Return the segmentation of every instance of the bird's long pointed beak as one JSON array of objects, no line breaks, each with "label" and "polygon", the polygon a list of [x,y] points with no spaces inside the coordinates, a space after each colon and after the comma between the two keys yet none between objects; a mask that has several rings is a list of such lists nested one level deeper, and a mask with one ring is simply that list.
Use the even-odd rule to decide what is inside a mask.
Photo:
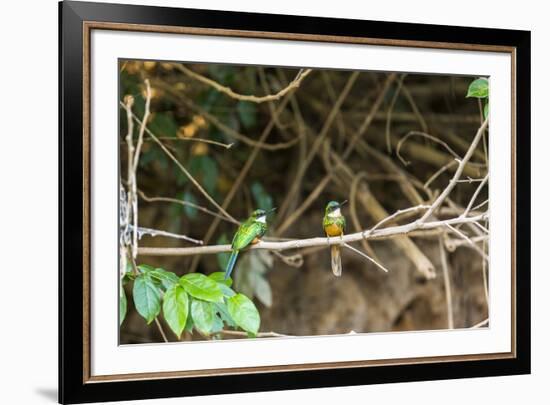
[{"label": "bird's long pointed beak", "polygon": [[276,211],[277,207],[275,207],[273,208],[269,210],[268,209],[268,213],[272,213],[272,212]]},{"label": "bird's long pointed beak", "polygon": [[340,206],[340,207],[344,205],[349,201],[347,200],[345,200],[339,204]]}]

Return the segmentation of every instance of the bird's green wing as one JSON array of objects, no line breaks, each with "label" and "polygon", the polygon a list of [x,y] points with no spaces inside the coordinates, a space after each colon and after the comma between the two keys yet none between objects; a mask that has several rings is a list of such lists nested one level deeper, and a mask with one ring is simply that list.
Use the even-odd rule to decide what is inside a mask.
[{"label": "bird's green wing", "polygon": [[261,237],[263,232],[262,224],[252,221],[248,220],[240,225],[240,226],[232,241],[232,249],[236,250],[240,250],[244,248],[250,244],[256,237]]},{"label": "bird's green wing", "polygon": [[325,228],[330,225],[335,224],[339,226],[343,230],[345,230],[346,224],[346,220],[344,216],[343,215],[335,218],[332,218],[327,215],[325,215],[323,219],[323,228]]},{"label": "bird's green wing", "polygon": [[339,219],[339,226],[341,226],[342,230],[345,230],[346,226],[346,220],[344,216],[341,216]]}]

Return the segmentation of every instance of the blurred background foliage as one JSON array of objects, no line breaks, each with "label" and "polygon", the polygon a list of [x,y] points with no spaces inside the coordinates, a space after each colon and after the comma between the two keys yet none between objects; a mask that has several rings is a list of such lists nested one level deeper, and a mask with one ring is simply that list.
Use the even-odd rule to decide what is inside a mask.
[{"label": "blurred background foliage", "polygon": [[[305,263],[297,269],[266,250],[256,250],[242,254],[237,262],[233,288],[253,299],[261,314],[261,330],[297,335],[403,330],[439,329],[447,327],[444,290],[436,239],[423,236],[412,239],[436,267],[437,278],[427,281],[419,276],[410,260],[389,240],[373,241],[370,247],[391,272],[386,275],[361,257],[345,250],[343,276],[339,279],[332,277],[328,248],[301,252]],[[296,173],[350,76],[350,71],[314,70],[300,85],[276,121],[265,143],[284,146],[271,149],[262,148],[226,210],[237,219],[245,219],[254,208],[284,207],[271,221],[267,237],[300,238],[322,235],[321,220],[326,201],[349,199],[351,184],[336,178],[329,182],[302,215],[281,233],[277,232],[279,226],[312,192],[330,169],[332,162],[323,156],[323,149],[329,148],[341,155],[381,91],[388,76],[386,72],[361,72],[344,102],[327,134],[328,146],[323,147],[308,168],[295,195],[284,204]],[[120,64],[120,98],[131,94],[134,98],[133,112],[141,119],[145,110],[144,79],[149,78],[152,88],[151,115],[147,125],[220,205],[229,193],[254,148],[242,136],[257,141],[283,99],[261,104],[237,100],[181,72],[176,63],[150,61],[122,60]],[[375,196],[388,213],[413,205],[404,197],[400,183],[372,153],[383,154],[406,173],[408,179],[422,184],[451,159],[442,146],[422,138],[410,139],[400,152],[410,164],[401,163],[395,153],[396,143],[411,130],[424,131],[445,141],[461,155],[466,149],[480,123],[480,103],[465,96],[472,77],[409,74],[398,76],[390,85],[363,139],[374,152],[357,151],[346,161],[353,173],[366,173],[368,192]],[[138,169],[139,207],[139,225],[204,239],[215,218],[194,206],[216,210],[159,147],[146,136]],[[462,246],[449,254],[453,287],[455,327],[467,327],[487,317],[480,258]],[[273,94],[285,87],[298,73],[300,69],[212,64],[184,64],[187,68],[241,94]],[[138,262],[163,268],[182,276],[192,269],[205,274],[224,270],[229,254],[194,257],[139,257]],[[121,327],[121,343],[141,343],[161,340],[157,330],[146,326],[128,301],[128,315]],[[229,244],[237,226],[221,220],[207,244]],[[142,236],[140,246],[166,247],[187,246],[184,241],[161,237]],[[126,115],[120,110],[120,169],[124,178],[126,163]],[[453,195],[457,204],[466,205],[477,184],[462,183]],[[469,175],[482,174],[486,150],[481,145],[476,152]],[[378,222],[372,214],[358,205],[357,220],[365,229]],[[452,173],[444,172],[429,185],[429,191],[435,193],[447,184]],[[194,205],[152,200],[159,197],[180,200]],[[386,142],[389,133],[393,147],[388,154]],[[232,145],[229,149],[200,139]],[[348,233],[354,231],[347,209]],[[419,194],[428,202],[430,193],[420,190]]]}]

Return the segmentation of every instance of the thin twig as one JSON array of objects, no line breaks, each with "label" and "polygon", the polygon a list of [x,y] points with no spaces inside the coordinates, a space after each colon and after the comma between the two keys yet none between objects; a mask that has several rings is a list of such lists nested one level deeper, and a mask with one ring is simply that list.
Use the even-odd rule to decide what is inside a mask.
[{"label": "thin twig", "polygon": [[412,96],[412,95],[405,84],[403,84],[401,91],[402,91],[405,97],[408,101],[413,111],[413,114],[416,116],[419,123],[421,127],[423,132],[428,132],[428,126],[425,119],[424,118]]},{"label": "thin twig", "polygon": [[467,240],[462,238],[460,239],[456,239],[447,237],[445,240],[445,245],[448,251],[452,252],[458,247],[463,246],[467,246],[465,245],[471,246],[470,241],[476,243],[485,243],[488,239],[488,235],[484,235],[480,236],[476,236],[472,237]]},{"label": "thin twig", "polygon": [[453,227],[450,225],[446,224],[447,229],[448,228],[459,236],[466,241],[471,245],[475,245],[475,243],[466,235],[457,229]]},{"label": "thin twig", "polygon": [[481,231],[487,234],[489,234],[489,230],[485,227],[478,223],[474,223],[474,225],[478,227]]},{"label": "thin twig", "polygon": [[[350,204],[350,214],[352,221],[354,227],[356,232],[361,231],[363,228],[360,223],[357,211],[357,206],[356,201],[357,191],[359,184],[363,179],[367,178],[367,173],[361,171],[354,179],[350,187],[350,194],[349,198]],[[362,245],[366,252],[370,254],[374,259],[378,259],[373,249],[365,238],[361,241]]]},{"label": "thin twig", "polygon": [[[292,335],[281,334],[276,332],[271,331],[269,332],[258,332],[255,336],[259,338],[270,337],[292,337]],[[236,331],[232,330],[222,329],[219,333],[230,336],[248,337],[249,336],[247,332],[241,331]]]},{"label": "thin twig", "polygon": [[246,95],[239,94],[233,91],[230,87],[224,86],[213,80],[199,74],[181,64],[171,64],[185,74],[199,81],[236,100],[245,101],[256,103],[260,103],[277,100],[281,98],[292,90],[298,88],[305,77],[309,75],[312,71],[312,69],[300,70],[294,80],[287,86],[275,94],[262,96]]},{"label": "thin twig", "polygon": [[458,162],[454,159],[450,161],[450,162],[443,166],[439,169],[424,183],[424,187],[428,188],[431,184],[434,181],[443,173],[449,169],[453,166],[458,164]]},{"label": "thin twig", "polygon": [[179,204],[183,206],[188,206],[220,219],[237,225],[241,225],[238,221],[231,218],[228,218],[204,207],[187,201],[173,198],[165,197],[149,197],[142,191],[138,189],[138,193],[142,199],[148,202],[165,202]]},{"label": "thin twig", "polygon": [[144,83],[145,83],[146,88],[145,111],[143,117],[141,120],[137,143],[136,146],[135,153],[132,170],[135,174],[136,173],[138,165],[146,127],[150,114],[150,104],[152,95],[150,83],[148,79],[145,79]]},{"label": "thin twig", "polygon": [[455,233],[468,242],[470,247],[471,247],[475,250],[481,255],[484,260],[488,261],[490,259],[489,258],[482,249],[473,242],[473,240],[463,233],[459,231],[459,230],[448,224],[446,224],[446,227]]},{"label": "thin twig", "polygon": [[467,216],[472,208],[473,205],[476,200],[477,197],[484,186],[487,182],[489,177],[488,173],[481,182],[472,196],[469,203],[464,212],[462,215]]},{"label": "thin twig", "polygon": [[400,153],[401,148],[408,138],[415,136],[420,136],[428,139],[443,146],[455,159],[460,159],[460,156],[446,143],[440,139],[429,134],[423,132],[417,131],[410,131],[402,138],[398,141],[396,148],[396,154],[403,164],[406,165],[410,164],[410,161],[405,161]]},{"label": "thin twig", "polygon": [[[185,235],[173,233],[161,230],[149,228],[142,227],[138,227],[137,230],[139,240],[144,235],[149,235],[153,237],[158,236],[163,236],[172,238],[185,240],[189,242],[194,243],[199,245],[203,245],[203,241],[195,239]],[[133,226],[130,227],[133,229]]]},{"label": "thin twig", "polygon": [[184,141],[204,143],[210,144],[222,147],[226,149],[231,149],[234,145],[234,143],[232,143],[228,144],[216,141],[203,138],[193,137],[185,137],[181,136],[175,137],[169,137],[163,136],[165,137],[158,137],[159,140],[164,141]]},{"label": "thin twig", "polygon": [[158,317],[154,317],[156,318],[154,319],[160,333],[165,343],[168,343],[169,341],[164,331],[162,326],[161,325],[160,320],[159,322]]},{"label": "thin twig", "polygon": [[343,243],[343,247],[344,246],[358,254],[367,259],[373,263],[382,270],[387,273],[390,271],[378,262],[363,252],[346,243]]},{"label": "thin twig", "polygon": [[150,103],[152,95],[149,79],[145,81],[146,92],[145,109],[138,135],[138,138],[133,159],[132,168],[132,172],[129,185],[129,192],[131,197],[132,207],[133,228],[132,233],[132,252],[135,256],[137,252],[138,237],[137,233],[138,223],[138,216],[139,212],[138,208],[137,187],[137,171],[146,124],[149,118],[150,112]]},{"label": "thin twig", "polygon": [[486,199],[486,200],[476,206],[472,208],[472,211],[476,211],[477,210],[489,202],[489,199]]},{"label": "thin twig", "polygon": [[452,299],[452,295],[450,277],[449,271],[448,267],[447,256],[444,246],[443,237],[440,236],[439,241],[439,246],[441,262],[444,279],[444,283],[445,291],[447,312],[448,324],[448,329],[454,329],[454,321]]},{"label": "thin twig", "polygon": [[475,183],[482,182],[485,180],[481,178],[473,178],[469,177],[466,179],[461,179],[456,182],[459,183],[466,183],[470,184]]},{"label": "thin twig", "polygon": [[380,221],[371,228],[370,231],[372,232],[379,228],[382,225],[389,222],[394,220],[398,217],[404,214],[412,212],[416,212],[427,209],[431,206],[428,205],[420,205],[412,207],[405,209],[399,210],[397,211]]},{"label": "thin twig", "polygon": [[393,96],[390,102],[390,105],[387,113],[386,126],[386,132],[385,130],[386,138],[386,143],[387,151],[390,155],[392,151],[391,144],[391,135],[390,133],[392,117],[394,107],[402,87],[406,74],[403,74],[400,78],[398,82],[397,87]]},{"label": "thin twig", "polygon": [[468,150],[460,162],[458,167],[453,177],[450,181],[448,185],[425,213],[420,220],[421,223],[427,220],[449,195],[456,185],[462,174],[467,163],[473,154],[488,124],[487,118],[482,125],[478,130]]},{"label": "thin twig", "polygon": [[305,211],[311,204],[317,200],[317,198],[322,192],[331,180],[331,175],[326,175],[317,185],[315,188],[302,203],[297,209],[293,210],[291,214],[285,217],[284,222],[276,229],[275,233],[279,235],[283,234],[298,218],[300,218]]},{"label": "thin twig", "polygon": [[[489,308],[489,298],[488,287],[487,266],[487,262],[483,260],[482,265],[482,273],[484,290],[485,298],[486,298],[487,308]],[[488,241],[484,240],[482,246],[483,251],[485,251],[487,242]]]}]

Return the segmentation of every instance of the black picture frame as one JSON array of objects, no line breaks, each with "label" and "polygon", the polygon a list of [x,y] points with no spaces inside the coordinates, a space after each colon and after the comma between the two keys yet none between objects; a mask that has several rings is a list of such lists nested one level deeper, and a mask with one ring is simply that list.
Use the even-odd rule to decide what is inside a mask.
[{"label": "black picture frame", "polygon": [[[412,381],[522,374],[530,373],[531,337],[530,288],[530,86],[530,31],[525,31],[355,20],[142,6],[77,2],[60,2],[59,7],[59,129],[59,215],[60,219],[59,262],[59,402],[71,403],[203,395],[373,384]],[[515,48],[516,66],[515,121],[516,194],[511,197],[516,199],[516,233],[515,338],[516,344],[515,357],[509,358],[376,366],[208,376],[187,378],[183,377],[95,382],[86,381],[83,356],[86,324],[83,315],[87,309],[83,301],[84,290],[73,286],[83,286],[84,228],[85,200],[83,190],[89,187],[83,175],[86,163],[83,157],[85,150],[82,133],[84,125],[84,23],[89,21],[146,25],[206,28],[331,36],[505,46]]]}]

